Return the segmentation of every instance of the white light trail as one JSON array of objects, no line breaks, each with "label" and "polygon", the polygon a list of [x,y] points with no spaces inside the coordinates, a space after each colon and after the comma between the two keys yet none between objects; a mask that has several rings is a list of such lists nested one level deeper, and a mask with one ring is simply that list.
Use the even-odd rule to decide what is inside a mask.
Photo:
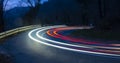
[{"label": "white light trail", "polygon": [[[58,28],[56,27],[47,27],[45,28],[40,30],[36,32],[36,36],[41,39],[44,40],[54,43],[59,44],[71,46],[77,47],[90,48],[100,48],[113,49],[120,49],[120,48],[114,47],[107,47],[101,46],[103,47],[99,46],[93,46],[80,44],[78,45],[70,44],[57,41],[49,39],[45,37],[44,38],[44,33],[39,33],[49,29],[54,28]],[[85,29],[81,27],[76,27],[78,28],[72,28],[75,29]],[[63,27],[65,27],[64,25]],[[60,25],[60,27],[61,27],[61,26]]]},{"label": "white light trail", "polygon": [[[50,26],[48,27],[43,27],[36,29],[33,30],[29,32],[28,36],[33,40],[39,43],[50,46],[62,49],[67,50],[79,52],[89,53],[96,54],[104,55],[115,56],[119,57],[120,55],[116,54],[105,53],[99,52],[89,51],[76,49],[70,48],[64,46],[60,46],[52,44],[42,41],[43,40],[58,44],[60,44],[68,46],[82,47],[85,48],[83,47],[87,48],[91,48],[91,47],[84,45],[83,46],[79,45],[74,45],[60,42],[52,40],[45,38],[44,37],[39,35],[39,33],[45,30],[53,28],[62,27],[66,27],[64,26]],[[33,37],[32,34],[32,33],[36,34],[37,37],[41,39],[43,39],[41,40],[39,40]],[[33,32],[37,31],[36,32],[36,33]]]}]

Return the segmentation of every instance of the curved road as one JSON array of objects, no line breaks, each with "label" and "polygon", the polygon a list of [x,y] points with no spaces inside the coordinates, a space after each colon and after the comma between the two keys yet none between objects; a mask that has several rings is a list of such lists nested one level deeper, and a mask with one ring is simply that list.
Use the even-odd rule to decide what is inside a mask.
[{"label": "curved road", "polygon": [[32,30],[31,30],[21,33],[15,35],[4,39],[4,40],[1,41],[5,43],[0,44],[0,48],[5,51],[9,54],[10,54],[15,63],[120,63],[120,51],[119,47],[111,44],[106,44],[94,41],[91,41],[93,42],[83,39],[77,39],[73,37],[68,36],[69,32],[68,34],[64,33],[67,32],[71,30],[78,29],[88,29],[91,27],[75,27],[57,26],[50,26],[48,27],[44,27]]}]

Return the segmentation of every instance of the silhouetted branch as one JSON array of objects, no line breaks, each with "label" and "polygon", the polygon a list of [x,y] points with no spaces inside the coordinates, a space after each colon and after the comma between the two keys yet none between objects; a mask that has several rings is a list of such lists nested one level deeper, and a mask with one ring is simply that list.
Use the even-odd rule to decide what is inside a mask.
[{"label": "silhouetted branch", "polygon": [[5,0],[7,1],[4,3],[3,9],[4,11],[6,7],[9,0]]},{"label": "silhouetted branch", "polygon": [[34,7],[31,1],[29,0],[27,0],[27,1],[31,7]]}]

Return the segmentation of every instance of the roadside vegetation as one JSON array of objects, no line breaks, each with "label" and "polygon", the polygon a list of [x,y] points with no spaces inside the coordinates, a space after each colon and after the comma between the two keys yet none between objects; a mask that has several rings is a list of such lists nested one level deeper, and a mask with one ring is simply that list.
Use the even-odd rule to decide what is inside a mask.
[{"label": "roadside vegetation", "polygon": [[119,40],[120,42],[120,17],[107,17],[102,20],[97,24],[96,25],[93,29],[87,30],[76,30],[70,34],[74,35],[72,36],[84,36],[92,38],[99,39],[112,40]]},{"label": "roadside vegetation", "polygon": [[97,39],[110,40],[116,40],[120,41],[120,32],[116,31],[102,31],[90,29],[91,30],[76,30],[71,33],[72,36],[82,37],[80,36],[91,38]]}]

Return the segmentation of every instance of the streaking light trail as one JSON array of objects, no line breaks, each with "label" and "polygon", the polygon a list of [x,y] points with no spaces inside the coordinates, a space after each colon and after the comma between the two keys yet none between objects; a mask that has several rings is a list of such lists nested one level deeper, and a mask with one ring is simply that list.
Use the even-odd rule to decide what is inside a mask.
[{"label": "streaking light trail", "polygon": [[[62,25],[60,26],[51,26],[43,27],[36,29],[33,30],[29,32],[28,36],[33,40],[39,43],[50,46],[66,50],[74,51],[79,52],[94,54],[96,54],[108,56],[115,56],[120,57],[120,48],[116,46],[114,46],[110,44],[100,45],[96,45],[99,44],[104,44],[102,43],[97,43],[97,42],[89,44],[90,43],[86,43],[88,42],[90,42],[88,40],[80,41],[80,39],[74,39],[70,37],[66,36],[63,36],[65,35],[59,32],[62,31],[66,30],[81,29],[90,29],[90,27],[69,27]],[[65,43],[61,41],[57,41],[56,39],[63,40],[63,41],[67,41],[69,42]],[[79,44],[75,45],[77,44],[74,44],[75,40],[78,41]],[[32,35],[34,35],[38,38],[36,38]],[[55,40],[49,38],[51,38],[51,37],[55,39]],[[85,44],[84,42],[86,41],[87,41]]]}]

